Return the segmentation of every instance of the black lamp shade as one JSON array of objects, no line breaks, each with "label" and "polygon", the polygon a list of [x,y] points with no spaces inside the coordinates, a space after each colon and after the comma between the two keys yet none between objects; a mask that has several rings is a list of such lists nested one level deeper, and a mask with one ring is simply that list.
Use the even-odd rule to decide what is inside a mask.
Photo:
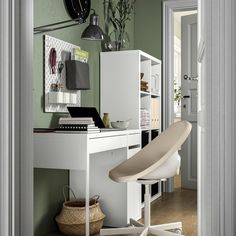
[{"label": "black lamp shade", "polygon": [[104,34],[100,27],[98,25],[99,20],[99,16],[94,13],[90,15],[90,23],[88,27],[84,30],[81,36],[82,39],[91,40],[103,40],[104,38]]}]

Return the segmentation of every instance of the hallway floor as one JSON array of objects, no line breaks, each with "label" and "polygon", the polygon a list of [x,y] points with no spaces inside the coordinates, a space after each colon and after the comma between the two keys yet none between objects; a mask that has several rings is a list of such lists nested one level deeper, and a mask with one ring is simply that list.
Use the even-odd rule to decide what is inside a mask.
[{"label": "hallway floor", "polygon": [[[197,236],[197,192],[190,190],[186,190],[178,188],[172,193],[163,193],[161,197],[153,202],[151,206],[151,224],[159,224],[175,222],[182,221],[183,225],[183,235],[188,236]],[[60,234],[49,234],[51,236],[62,235]]]},{"label": "hallway floor", "polygon": [[172,193],[162,193],[162,197],[153,202],[151,207],[152,213],[151,212],[152,218],[152,224],[159,224],[175,222],[182,221],[183,225],[183,234],[186,236],[197,236],[197,192],[190,190],[177,189]]}]

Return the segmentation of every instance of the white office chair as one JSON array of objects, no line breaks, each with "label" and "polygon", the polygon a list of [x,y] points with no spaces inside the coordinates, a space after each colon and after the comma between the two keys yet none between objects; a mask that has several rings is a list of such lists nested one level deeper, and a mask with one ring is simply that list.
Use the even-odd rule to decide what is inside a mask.
[{"label": "white office chair", "polygon": [[[180,157],[178,154],[178,150],[187,138],[191,130],[191,124],[186,121],[179,121],[170,126],[169,128],[164,131],[156,138],[131,158],[123,162],[109,172],[109,177],[116,182],[129,182],[134,181],[145,185],[144,220],[144,225],[133,219],[130,220],[131,227],[106,229],[101,229],[100,235],[116,235],[140,233],[141,236],[145,236],[149,233],[160,236],[175,236],[181,234],[182,230],[182,222],[150,226],[150,188],[151,184],[157,183],[157,182],[174,176],[179,173],[180,163]],[[176,230],[175,232],[165,231],[167,230]]]}]

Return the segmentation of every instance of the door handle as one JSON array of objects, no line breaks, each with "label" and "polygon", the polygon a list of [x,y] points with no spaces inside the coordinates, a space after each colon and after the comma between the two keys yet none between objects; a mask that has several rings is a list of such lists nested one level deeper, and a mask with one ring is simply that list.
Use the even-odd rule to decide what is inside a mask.
[{"label": "door handle", "polygon": [[190,95],[185,95],[184,94],[183,99],[190,98]]},{"label": "door handle", "polygon": [[186,75],[183,76],[186,81],[189,77],[188,76],[188,75],[184,74]]},{"label": "door handle", "polygon": [[192,77],[185,74],[183,77],[185,80],[196,81],[198,81],[198,76],[194,76]]}]

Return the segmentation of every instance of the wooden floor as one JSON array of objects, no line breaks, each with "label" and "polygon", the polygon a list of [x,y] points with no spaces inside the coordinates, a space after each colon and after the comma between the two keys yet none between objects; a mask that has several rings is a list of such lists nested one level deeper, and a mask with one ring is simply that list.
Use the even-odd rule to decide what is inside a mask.
[{"label": "wooden floor", "polygon": [[152,218],[151,224],[158,224],[169,223],[173,222],[182,221],[183,225],[183,234],[186,236],[197,236],[197,191],[185,190],[178,189],[172,193],[163,193],[162,197],[153,202],[151,207],[152,213],[151,212]]},{"label": "wooden floor", "polygon": [[[189,190],[183,190],[179,188],[174,191],[176,192],[170,193],[163,193],[161,198],[154,201],[151,206],[151,224],[159,224],[175,222],[182,221],[183,225],[183,234],[186,236],[197,236],[197,192]],[[51,234],[51,236],[58,235],[62,235],[60,234]]]}]

